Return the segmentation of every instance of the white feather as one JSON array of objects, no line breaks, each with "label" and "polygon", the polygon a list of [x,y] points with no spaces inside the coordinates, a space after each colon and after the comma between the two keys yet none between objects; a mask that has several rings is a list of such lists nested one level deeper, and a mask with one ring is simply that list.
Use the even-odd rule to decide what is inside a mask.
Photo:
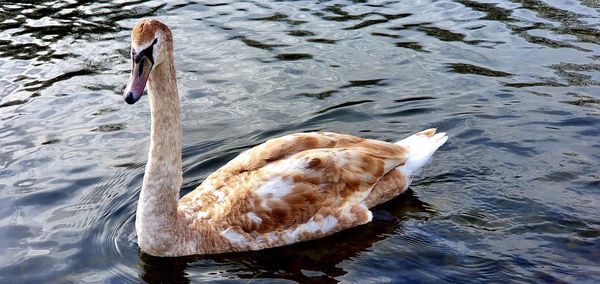
[{"label": "white feather", "polygon": [[319,221],[314,221],[311,217],[311,220],[303,224],[299,225],[292,231],[287,231],[283,236],[287,243],[291,243],[296,242],[299,238],[299,234],[304,233],[314,233],[318,232],[325,233],[330,231],[337,226],[338,220],[333,216],[328,216]]},{"label": "white feather", "polygon": [[256,191],[256,193],[263,197],[270,198],[281,198],[286,195],[290,193],[293,185],[291,181],[286,180],[280,176],[275,176],[265,183],[259,187]]},{"label": "white feather", "polygon": [[430,137],[420,132],[415,134],[395,143],[396,144],[407,148],[409,151],[407,155],[407,159],[405,165],[399,168],[400,172],[408,176],[413,176],[418,175],[424,166],[429,162],[431,157],[440,146],[441,146],[446,142],[448,138],[444,132],[438,133]]},{"label": "white feather", "polygon": [[257,224],[261,224],[262,222],[262,218],[261,218],[256,214],[254,212],[250,212],[248,213],[247,214],[248,218],[252,221]]},{"label": "white feather", "polygon": [[248,244],[248,240],[242,235],[238,233],[234,230],[230,228],[225,229],[221,234],[226,238],[233,244],[240,245],[240,246]]}]

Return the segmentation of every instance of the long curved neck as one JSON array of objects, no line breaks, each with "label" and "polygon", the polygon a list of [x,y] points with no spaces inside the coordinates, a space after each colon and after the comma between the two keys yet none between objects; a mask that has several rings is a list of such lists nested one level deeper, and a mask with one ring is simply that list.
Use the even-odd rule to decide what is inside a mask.
[{"label": "long curved neck", "polygon": [[167,250],[172,244],[170,240],[177,229],[177,203],[179,196],[179,190],[182,183],[182,167],[181,152],[183,139],[180,112],[180,106],[177,88],[175,69],[172,60],[168,61],[154,67],[148,80],[148,89],[151,114],[151,138],[146,168],[142,188],[139,199],[136,218],[136,228],[138,235],[138,243],[143,250],[152,254],[158,253],[162,250]]}]

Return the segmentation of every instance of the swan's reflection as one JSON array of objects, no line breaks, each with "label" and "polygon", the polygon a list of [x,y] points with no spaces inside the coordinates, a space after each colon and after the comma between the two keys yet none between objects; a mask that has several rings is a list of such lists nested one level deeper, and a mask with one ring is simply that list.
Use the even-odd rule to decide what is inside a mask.
[{"label": "swan's reflection", "polygon": [[375,243],[389,236],[402,227],[401,220],[413,218],[428,218],[433,211],[430,205],[419,200],[410,189],[399,197],[373,208],[374,219],[371,223],[343,231],[323,239],[276,248],[249,252],[201,256],[170,258],[156,257],[140,252],[140,265],[143,271],[140,277],[150,283],[188,283],[192,280],[209,280],[217,278],[234,278],[249,279],[280,278],[302,282],[313,281],[326,282],[333,281],[335,277],[341,276],[347,273],[338,264],[367,250]]}]

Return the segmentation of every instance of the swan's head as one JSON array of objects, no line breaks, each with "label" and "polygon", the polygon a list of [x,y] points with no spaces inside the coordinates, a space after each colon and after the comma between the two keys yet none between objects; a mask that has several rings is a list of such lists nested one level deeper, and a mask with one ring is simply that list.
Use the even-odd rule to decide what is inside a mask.
[{"label": "swan's head", "polygon": [[173,47],[171,30],[165,24],[157,20],[149,19],[139,21],[133,28],[131,36],[131,53],[132,67],[129,81],[123,95],[124,99],[128,104],[132,104],[138,101],[141,97],[151,72],[167,60],[172,60],[172,53]]}]

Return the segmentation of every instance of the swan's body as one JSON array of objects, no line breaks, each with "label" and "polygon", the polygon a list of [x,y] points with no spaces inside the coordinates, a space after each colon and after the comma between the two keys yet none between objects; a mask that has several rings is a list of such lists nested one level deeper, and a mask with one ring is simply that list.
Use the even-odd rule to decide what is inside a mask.
[{"label": "swan's body", "polygon": [[132,74],[123,98],[129,103],[135,103],[140,98],[147,81],[152,121],[150,150],[136,217],[136,229],[140,248],[147,253],[159,256],[174,256],[256,250],[320,238],[342,230],[369,222],[373,218],[369,208],[386,201],[404,192],[411,182],[413,174],[420,169],[447,139],[444,133],[435,134],[435,129],[425,130],[396,143],[389,143],[329,132],[294,134],[271,140],[246,151],[209,176],[198,188],[178,200],[182,180],[181,161],[182,134],[178,95],[173,62],[171,32],[163,23],[153,20],[144,20],[135,25],[132,34]]}]

